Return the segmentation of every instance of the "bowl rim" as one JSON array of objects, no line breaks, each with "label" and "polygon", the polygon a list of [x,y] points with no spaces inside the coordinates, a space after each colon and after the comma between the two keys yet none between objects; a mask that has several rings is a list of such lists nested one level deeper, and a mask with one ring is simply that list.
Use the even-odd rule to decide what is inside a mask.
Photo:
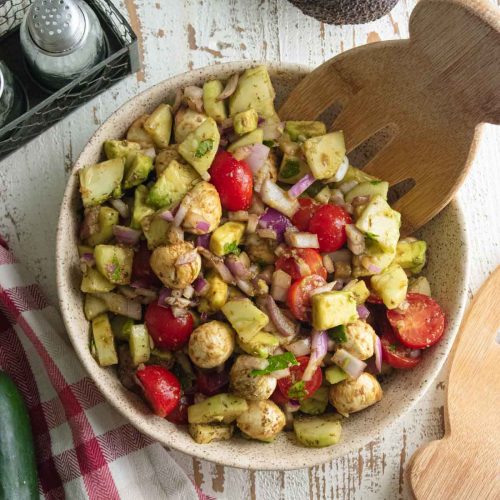
[{"label": "bowl rim", "polygon": [[[74,186],[69,177],[67,182],[60,208],[56,239],[56,277],[59,306],[67,334],[78,359],[107,402],[121,415],[142,433],[164,446],[185,453],[190,456],[226,466],[251,470],[292,470],[319,465],[340,457],[369,443],[371,439],[362,436],[351,439],[348,448],[337,454],[330,446],[318,450],[333,450],[318,454],[307,453],[313,449],[303,448],[303,459],[290,462],[288,458],[280,458],[275,455],[275,460],[255,464],[243,454],[221,453],[216,446],[196,444],[188,451],[173,438],[155,431],[152,426],[145,428],[132,413],[130,409],[119,404],[113,390],[95,374],[95,361],[85,357],[74,340],[75,333],[71,333],[73,320],[70,315],[66,297],[63,291],[64,259],[60,258],[67,239],[65,216],[69,212]],[[454,318],[456,327],[448,331],[448,342],[442,355],[436,361],[414,398],[406,400],[397,415],[390,414],[380,419],[373,429],[373,439],[378,435],[394,425],[420,401],[440,372],[448,358],[458,332],[467,300],[467,285],[469,281],[470,259],[469,235],[462,206],[459,200],[455,198],[450,204],[455,208],[456,217],[461,228],[463,237],[461,241],[464,255],[462,292],[457,304],[457,313]],[[83,157],[109,121],[118,116],[140,99],[144,99],[171,81],[189,77],[194,80],[210,76],[215,72],[222,74],[237,71],[260,64],[266,65],[272,72],[299,75],[306,74],[314,69],[305,65],[290,63],[276,63],[254,60],[229,62],[200,68],[174,75],[148,88],[122,104],[101,124],[88,141],[80,153],[71,170],[70,176],[74,176],[76,171],[80,169]]]}]

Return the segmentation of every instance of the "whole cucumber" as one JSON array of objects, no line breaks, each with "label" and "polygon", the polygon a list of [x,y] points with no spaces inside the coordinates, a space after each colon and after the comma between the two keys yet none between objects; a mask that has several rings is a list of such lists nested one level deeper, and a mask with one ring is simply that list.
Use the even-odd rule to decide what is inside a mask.
[{"label": "whole cucumber", "polygon": [[4,372],[0,372],[0,500],[30,500],[39,498],[36,462],[31,428],[27,410],[21,395],[14,383]]}]

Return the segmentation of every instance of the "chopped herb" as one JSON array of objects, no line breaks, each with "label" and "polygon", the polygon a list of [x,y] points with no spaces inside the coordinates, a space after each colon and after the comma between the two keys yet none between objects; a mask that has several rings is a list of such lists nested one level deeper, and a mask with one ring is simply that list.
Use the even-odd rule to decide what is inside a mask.
[{"label": "chopped herb", "polygon": [[389,347],[388,347],[391,352],[395,352],[397,351],[397,347],[396,344],[390,344]]},{"label": "chopped herb", "polygon": [[281,169],[280,176],[285,179],[288,179],[293,177],[300,173],[300,165],[299,161],[295,160],[287,160],[283,168]]},{"label": "chopped herb", "polygon": [[120,263],[116,255],[113,255],[112,262],[113,269],[111,274],[111,278],[115,281],[120,281],[122,276],[121,268],[120,267]]},{"label": "chopped herb", "polygon": [[366,238],[370,240],[377,241],[377,240],[379,236],[376,234],[370,232],[366,232],[365,235]]},{"label": "chopped herb", "polygon": [[269,147],[270,148],[274,147],[275,145],[275,141],[273,140],[264,140],[263,143],[264,145]]},{"label": "chopped herb", "polygon": [[213,145],[214,141],[211,139],[205,139],[199,143],[194,156],[197,158],[201,158],[202,157],[206,154],[213,149]]},{"label": "chopped herb", "polygon": [[253,376],[265,375],[275,371],[285,369],[291,366],[299,364],[296,359],[293,353],[288,352],[281,354],[268,357],[268,365],[266,368],[258,370],[252,370],[250,374]]},{"label": "chopped herb", "polygon": [[330,338],[334,341],[338,343],[342,343],[347,341],[347,333],[346,326],[344,325],[340,325],[335,327],[328,330],[327,333]]},{"label": "chopped herb", "polygon": [[241,249],[238,246],[236,242],[231,242],[233,243],[228,243],[224,245],[224,254],[233,254],[238,255],[241,253]]},{"label": "chopped herb", "polygon": [[383,181],[377,180],[373,180],[375,181],[370,181],[370,184],[375,185],[377,185],[381,183]]},{"label": "chopped herb", "polygon": [[290,388],[288,392],[288,394],[289,398],[294,399],[300,399],[304,398],[307,394],[305,385],[305,381],[301,380],[293,384]]}]

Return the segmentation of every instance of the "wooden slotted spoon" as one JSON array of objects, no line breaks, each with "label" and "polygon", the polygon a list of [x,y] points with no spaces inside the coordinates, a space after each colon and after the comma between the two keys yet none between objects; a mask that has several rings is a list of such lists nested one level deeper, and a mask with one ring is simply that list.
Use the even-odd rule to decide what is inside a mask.
[{"label": "wooden slotted spoon", "polygon": [[500,289],[500,268],[499,266],[476,295],[463,321],[453,356],[447,391],[447,404],[445,412],[445,434],[442,440],[434,441],[417,451],[410,462],[408,474],[413,493],[418,500],[434,499],[445,500],[496,500],[500,498],[500,453],[498,423],[498,414],[500,407],[500,346],[496,341],[500,326],[500,309],[498,305],[498,293]]},{"label": "wooden slotted spoon", "polygon": [[500,124],[500,10],[484,0],[421,0],[414,9],[409,22],[410,39],[375,43],[350,50],[331,59],[309,74],[291,93],[279,111],[281,119],[313,120],[333,106],[342,108],[330,128],[344,131],[347,154],[387,127],[393,132],[391,138],[368,163],[364,170],[395,185],[412,179],[415,185],[394,204],[394,208],[402,213],[402,234],[410,234],[428,221],[448,204],[463,181],[471,163],[478,138],[478,125],[483,122]]}]

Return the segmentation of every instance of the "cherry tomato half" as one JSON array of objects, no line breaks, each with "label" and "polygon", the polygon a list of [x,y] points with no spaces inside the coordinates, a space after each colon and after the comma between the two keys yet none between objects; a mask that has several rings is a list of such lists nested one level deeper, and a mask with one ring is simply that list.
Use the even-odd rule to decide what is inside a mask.
[{"label": "cherry tomato half", "polygon": [[326,284],[326,282],[324,278],[318,275],[310,275],[294,282],[289,289],[287,296],[287,304],[294,316],[301,321],[306,321],[310,319],[310,302],[311,292],[315,289]]},{"label": "cherry tomato half", "polygon": [[426,295],[415,293],[408,293],[406,299],[410,306],[403,312],[395,310],[387,310],[387,317],[396,335],[402,344],[413,349],[419,349],[429,347],[437,343],[443,336],[445,325],[445,315],[438,303],[434,300]]},{"label": "cherry tomato half", "polygon": [[310,221],[309,226],[309,232],[317,234],[321,252],[332,252],[340,249],[346,244],[347,238],[345,226],[353,222],[350,216],[341,206],[325,204],[317,208]]},{"label": "cherry tomato half", "polygon": [[193,402],[193,396],[184,394],[180,397],[179,404],[166,416],[167,420],[177,425],[188,424],[188,408]]},{"label": "cherry tomato half", "polygon": [[145,241],[142,241],[134,255],[132,270],[132,281],[140,282],[145,287],[153,286],[156,287],[161,287],[162,283],[154,273],[150,265],[150,258],[152,252],[148,249]]},{"label": "cherry tomato half", "polygon": [[163,418],[172,412],[178,405],[180,400],[181,388],[179,381],[175,375],[164,367],[157,365],[148,365],[136,371],[136,375],[142,385],[143,393],[153,410],[155,414]]},{"label": "cherry tomato half", "polygon": [[284,397],[294,399],[306,399],[312,396],[317,389],[322,385],[322,372],[320,367],[317,368],[310,381],[305,382],[302,395],[295,397],[290,396],[295,396],[294,394],[290,395],[289,391],[296,383],[301,381],[304,372],[309,361],[309,356],[301,356],[297,358],[299,364],[289,367],[290,375],[287,377],[279,379],[277,383],[279,389]]},{"label": "cherry tomato half", "polygon": [[[382,349],[382,356],[384,361],[394,368],[399,369],[410,369],[419,364],[422,358],[421,356],[421,352],[412,352],[412,350],[402,345],[393,333],[386,333],[380,337]],[[412,356],[411,354],[416,354],[416,356]]]},{"label": "cherry tomato half", "polygon": [[207,396],[212,396],[224,391],[229,384],[229,377],[228,373],[224,370],[220,372],[212,371],[203,371],[199,370],[196,380],[198,391]]},{"label": "cherry tomato half", "polygon": [[298,199],[300,207],[294,215],[293,214],[292,223],[301,231],[308,231],[310,221],[315,212],[319,207],[320,205],[315,202],[310,198],[300,198]]},{"label": "cherry tomato half", "polygon": [[211,178],[211,182],[216,188],[219,194],[223,208],[230,211],[247,210],[251,205],[253,189],[253,176],[250,167],[243,161],[237,160],[231,153],[219,149],[209,170]]},{"label": "cherry tomato half", "polygon": [[304,248],[306,249],[291,249],[287,251],[276,260],[276,270],[280,269],[289,274],[294,281],[308,275],[315,274],[325,279],[327,276],[326,268],[323,266],[323,262],[320,254],[314,249]]},{"label": "cherry tomato half", "polygon": [[170,307],[164,307],[160,306],[155,302],[148,304],[145,315],[145,323],[149,333],[153,339],[155,346],[161,349],[176,350],[186,344],[193,330],[194,321],[193,316],[189,313],[183,316],[175,317]]}]

